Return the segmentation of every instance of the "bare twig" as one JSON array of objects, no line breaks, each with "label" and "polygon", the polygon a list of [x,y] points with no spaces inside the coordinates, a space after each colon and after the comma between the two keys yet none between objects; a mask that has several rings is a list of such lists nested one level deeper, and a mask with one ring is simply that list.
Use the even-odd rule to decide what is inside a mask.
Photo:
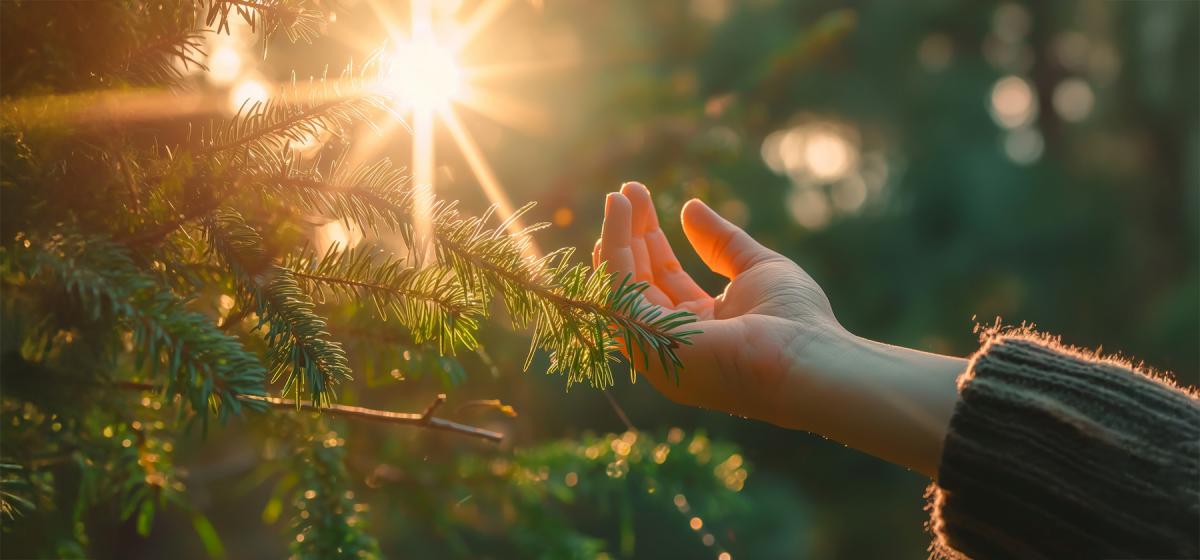
[{"label": "bare twig", "polygon": [[624,410],[612,395],[609,390],[605,389],[602,392],[618,417],[623,423],[628,431],[634,432],[638,431],[626,414]]},{"label": "bare twig", "polygon": [[146,229],[117,237],[116,241],[128,245],[138,245],[158,242],[178,228],[192,221],[202,217],[215,210],[220,204],[219,200],[214,199],[194,207],[185,212],[179,214],[173,219],[157,224]]},{"label": "bare twig", "polygon": [[254,312],[254,307],[247,305],[228,315],[227,315],[218,327],[221,331],[227,331],[238,324],[249,315]]},{"label": "bare twig", "polygon": [[[294,400],[275,397],[263,396],[239,395],[242,400],[262,402],[279,409],[306,410],[350,418],[385,423],[411,425],[437,430],[452,432],[498,442],[502,441],[503,437],[501,433],[460,423],[433,416],[434,411],[446,400],[446,395],[440,393],[437,398],[423,413],[403,413],[352,406],[334,404],[318,407],[307,401],[298,402]],[[117,386],[124,389],[154,391],[161,390],[160,386],[148,383],[125,381],[120,381]]]},{"label": "bare twig", "polygon": [[431,422],[434,418],[433,413],[446,401],[447,397],[445,394],[438,394],[433,402],[429,405],[421,416],[421,420],[425,423]]}]

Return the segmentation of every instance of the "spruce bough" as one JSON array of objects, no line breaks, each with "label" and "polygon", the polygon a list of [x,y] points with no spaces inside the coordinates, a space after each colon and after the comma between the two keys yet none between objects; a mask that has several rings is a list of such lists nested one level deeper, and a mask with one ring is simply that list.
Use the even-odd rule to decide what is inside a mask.
[{"label": "spruce bough", "polygon": [[[314,39],[322,19],[304,0],[201,0],[160,5],[131,0],[90,6],[97,26],[111,31],[6,72],[0,138],[3,153],[0,276],[3,282],[2,347],[5,433],[0,484],[0,514],[11,519],[37,507],[34,496],[55,486],[45,467],[77,461],[81,475],[75,511],[53,553],[69,556],[86,554],[88,540],[81,517],[89,507],[111,501],[147,535],[158,507],[171,502],[188,513],[209,554],[223,554],[210,522],[190,506],[170,455],[177,439],[239,416],[280,411],[269,437],[284,443],[307,490],[297,492],[297,557],[377,557],[379,548],[357,519],[354,501],[340,491],[347,483],[338,439],[312,409],[337,414],[338,386],[354,377],[351,355],[324,306],[339,302],[356,307],[355,319],[400,324],[411,342],[445,357],[479,349],[478,330],[500,301],[512,326],[532,333],[526,369],[538,350],[549,356],[549,373],[563,373],[568,385],[611,386],[620,351],[657,360],[678,379],[680,365],[673,349],[689,342],[691,315],[663,313],[640,297],[645,286],[575,262],[570,248],[532,258],[529,239],[542,224],[512,234],[509,225],[529,213],[529,204],[505,220],[463,214],[453,202],[433,200],[429,229],[418,232],[412,221],[416,199],[427,195],[411,184],[402,169],[385,160],[354,165],[332,153],[305,160],[291,147],[319,135],[345,136],[349,127],[389,112],[388,100],[370,92],[370,75],[345,73],[340,79],[287,89],[267,103],[246,105],[233,117],[202,122],[192,117],[136,120],[101,103],[187,82],[179,67],[201,66],[204,32],[228,32],[231,18],[242,18],[263,36],[279,33],[293,41]],[[313,246],[308,225],[314,217],[353,223],[368,231],[400,240],[402,256],[374,240],[357,247]],[[27,18],[33,29],[55,14],[44,4],[6,6],[5,18]],[[410,423],[485,437],[492,432],[433,418],[433,406]]]}]

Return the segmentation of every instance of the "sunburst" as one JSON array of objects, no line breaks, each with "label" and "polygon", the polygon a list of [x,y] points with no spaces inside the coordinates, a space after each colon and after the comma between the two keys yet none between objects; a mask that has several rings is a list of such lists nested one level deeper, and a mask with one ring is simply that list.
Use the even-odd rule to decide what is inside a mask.
[{"label": "sunburst", "polygon": [[[487,89],[479,76],[491,81],[504,77],[511,64],[466,63],[463,54],[469,45],[487,31],[508,6],[510,0],[486,0],[463,20],[454,19],[454,14],[436,11],[432,0],[411,0],[409,26],[399,25],[378,1],[370,4],[387,30],[389,44],[378,53],[379,68],[377,72],[379,91],[393,101],[392,119],[379,125],[378,134],[355,149],[357,157],[366,158],[400,128],[407,128],[412,135],[411,172],[414,183],[430,193],[436,192],[436,160],[434,136],[439,125],[449,133],[484,194],[514,234],[525,228],[520,220],[508,220],[516,209],[485,155],[458,114],[461,106],[503,125],[521,128],[522,121],[537,122],[545,120],[538,107]],[[418,231],[427,230],[430,196],[418,201],[415,219]],[[340,35],[345,42],[363,51],[362,38]]]}]

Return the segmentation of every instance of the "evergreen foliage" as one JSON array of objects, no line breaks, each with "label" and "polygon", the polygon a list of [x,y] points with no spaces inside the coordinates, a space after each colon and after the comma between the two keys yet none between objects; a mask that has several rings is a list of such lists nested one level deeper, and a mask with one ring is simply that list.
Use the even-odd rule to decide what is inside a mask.
[{"label": "evergreen foliage", "polygon": [[[55,14],[36,1],[5,5],[5,30],[87,27],[130,30],[74,42],[63,35],[38,39],[64,47],[42,61],[3,68],[4,109],[0,117],[0,148],[3,152],[0,266],[3,283],[3,382],[0,509],[7,521],[37,515],[39,531],[26,533],[40,555],[86,556],[93,540],[88,524],[97,509],[114,508],[118,518],[134,520],[139,534],[149,534],[158,507],[169,503],[186,512],[210,556],[225,554],[211,523],[189,504],[183,479],[174,468],[173,443],[194,425],[208,435],[211,421],[264,422],[289,451],[267,457],[285,466],[295,506],[293,554],[298,558],[361,558],[381,555],[353,500],[340,437],[298,408],[335,404],[338,386],[354,378],[351,355],[334,333],[387,322],[404,340],[446,359],[461,351],[482,351],[476,334],[498,300],[514,327],[532,332],[527,369],[537,351],[549,353],[549,371],[601,389],[612,384],[620,344],[653,356],[678,377],[675,347],[688,343],[690,314],[664,314],[640,298],[645,286],[573,262],[570,249],[531,258],[530,237],[541,225],[513,234],[508,225],[526,215],[529,205],[504,221],[463,215],[452,202],[433,200],[429,232],[419,232],[412,221],[417,199],[428,195],[411,186],[402,170],[386,161],[352,165],[340,157],[300,160],[292,146],[321,134],[339,134],[388,110],[386,100],[370,93],[362,74],[290,88],[268,103],[243,105],[234,117],[204,122],[205,116],[128,115],[104,104],[153,91],[134,88],[188,85],[180,69],[201,64],[203,34],[228,32],[231,18],[242,18],[258,33],[307,42],[319,31],[320,13],[304,0],[210,0],[161,4],[124,0],[99,3],[50,26]],[[401,256],[380,245],[315,247],[310,236],[313,219],[346,221],[402,240]],[[322,315],[332,301],[355,306],[353,317]],[[428,425],[433,406],[415,423]]]}]

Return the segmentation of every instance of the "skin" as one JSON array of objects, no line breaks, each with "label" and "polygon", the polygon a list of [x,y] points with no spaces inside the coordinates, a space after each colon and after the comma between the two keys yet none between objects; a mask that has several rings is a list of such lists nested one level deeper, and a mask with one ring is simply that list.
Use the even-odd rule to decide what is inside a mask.
[{"label": "skin", "polygon": [[685,204],[681,214],[682,228],[693,249],[710,269],[730,280],[722,293],[714,297],[703,290],[681,266],[663,232],[648,189],[640,183],[627,183],[606,198],[604,224],[593,253],[593,263],[607,262],[608,271],[649,283],[646,298],[665,309],[691,311],[700,320],[689,327],[703,330],[677,352],[684,366],[677,383],[650,360],[650,369],[643,371],[641,356],[632,357],[642,376],[671,401],[716,410],[819,434],[936,479],[944,437],[957,398],[956,379],[967,367],[967,360],[883,344],[855,336],[840,325],[823,290],[799,265],[765,247],[696,198]]}]

